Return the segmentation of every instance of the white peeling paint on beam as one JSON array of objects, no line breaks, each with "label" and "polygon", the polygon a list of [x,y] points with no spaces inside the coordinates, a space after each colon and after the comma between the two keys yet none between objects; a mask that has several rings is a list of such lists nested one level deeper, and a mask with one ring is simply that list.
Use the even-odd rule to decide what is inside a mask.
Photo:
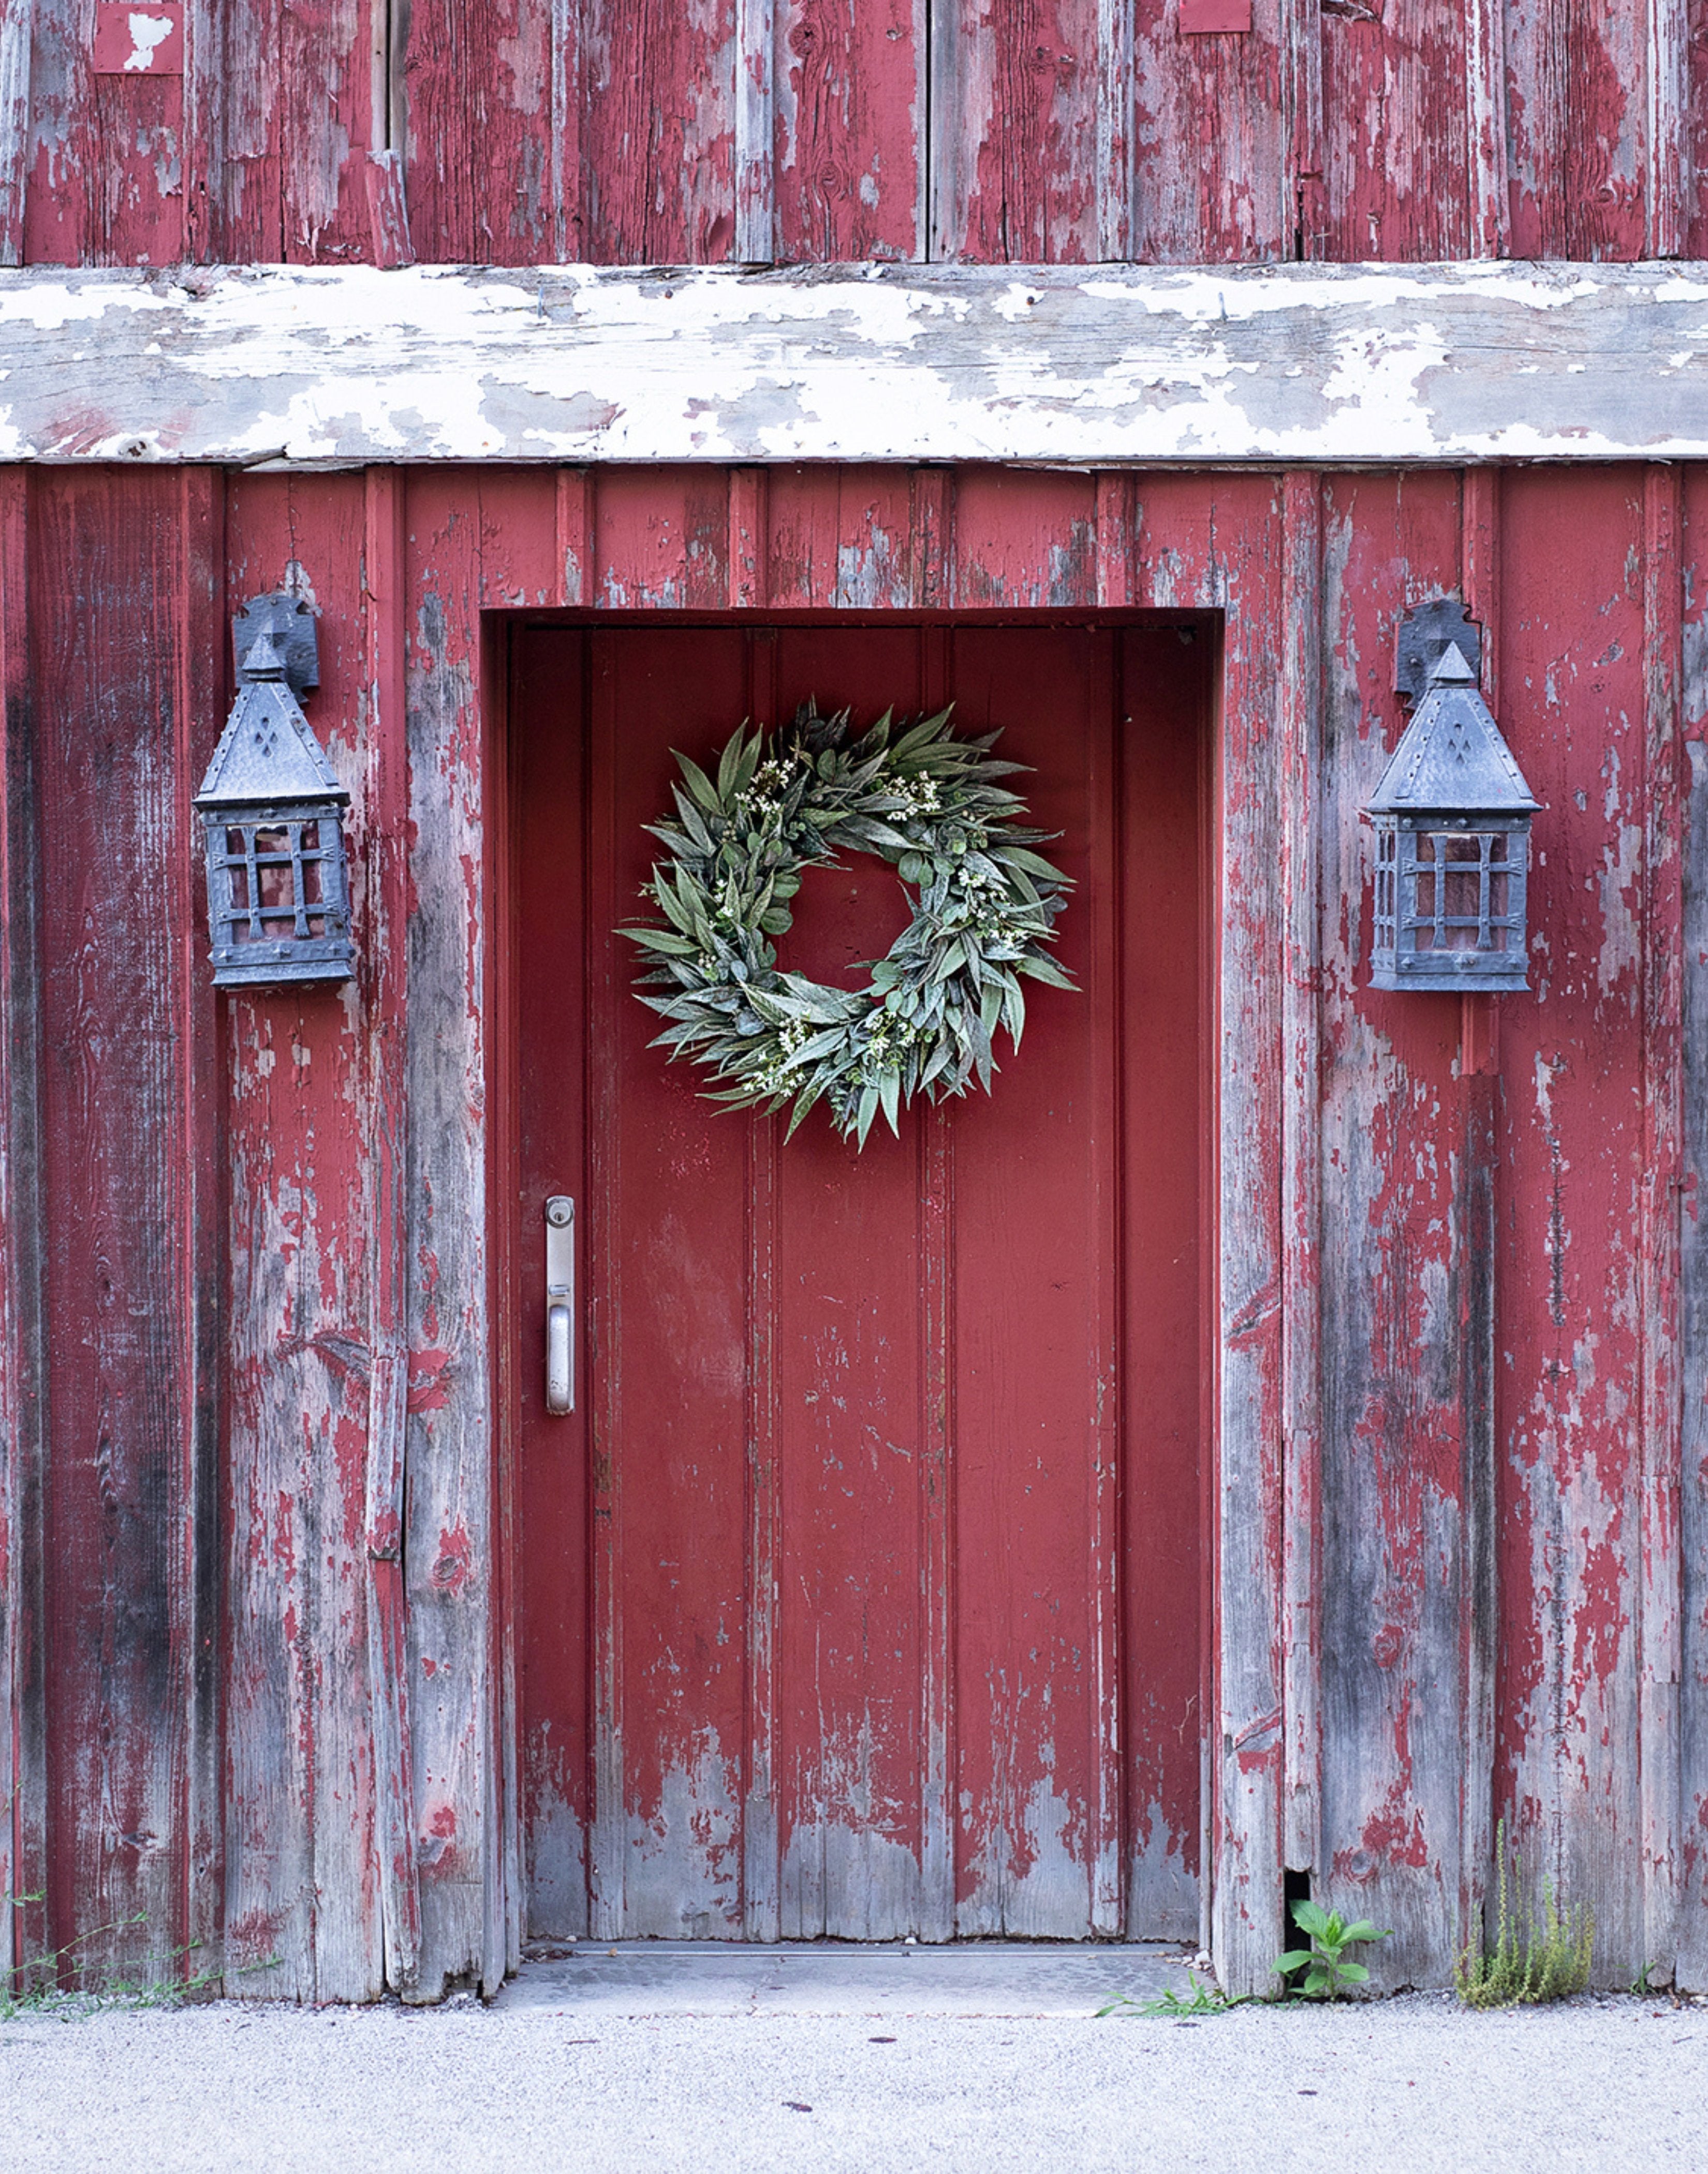
[{"label": "white peeling paint on beam", "polygon": [[1064,268],[856,266],[802,271],[250,268],[146,273],[41,268],[0,273],[0,460],[328,465],[370,462],[998,461],[1051,464],[1367,464],[1708,457],[1708,266],[1483,263],[1435,267]]}]

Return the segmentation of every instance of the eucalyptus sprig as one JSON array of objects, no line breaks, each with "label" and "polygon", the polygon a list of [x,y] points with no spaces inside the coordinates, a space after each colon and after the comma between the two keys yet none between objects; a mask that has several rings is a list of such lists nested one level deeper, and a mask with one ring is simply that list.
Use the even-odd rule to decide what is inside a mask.
[{"label": "eucalyptus sprig", "polygon": [[[824,1101],[838,1131],[862,1146],[879,1111],[895,1132],[900,1108],[922,1093],[934,1100],[991,1085],[998,1028],[1019,1047],[1025,1017],[1023,977],[1072,990],[1075,985],[1047,952],[1070,881],[1032,848],[1051,835],[1020,825],[1025,803],[998,781],[1022,768],[991,755],[997,733],[973,740],[953,736],[947,709],[893,735],[891,711],[857,738],[846,710],[826,717],[808,702],[767,749],[764,731],[743,726],[725,746],[713,776],[679,752],[675,819],[650,827],[667,851],[642,893],[662,917],[623,930],[646,955],[643,999],[668,1021],[657,1043],[706,1067],[714,1082],[708,1098],[733,1107],[791,1108],[790,1135],[816,1102]],[[832,865],[841,850],[870,851],[889,863],[916,897],[911,922],[861,990],[840,989],[779,968],[773,938],[786,933],[804,869]]]}]

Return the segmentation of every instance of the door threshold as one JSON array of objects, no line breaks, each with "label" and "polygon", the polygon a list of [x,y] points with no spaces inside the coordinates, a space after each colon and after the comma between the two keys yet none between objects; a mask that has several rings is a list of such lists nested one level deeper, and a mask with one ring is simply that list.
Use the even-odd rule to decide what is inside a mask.
[{"label": "door threshold", "polygon": [[535,1952],[498,1998],[502,2007],[559,2012],[585,2022],[592,2016],[787,2014],[862,2017],[1089,2017],[1117,1995],[1136,2001],[1157,1999],[1170,1990],[1189,1998],[1193,1950],[1163,1943],[978,1940],[944,1945],[808,1941],[761,1944],[716,1941],[631,1941],[602,1943],[532,1944]]}]

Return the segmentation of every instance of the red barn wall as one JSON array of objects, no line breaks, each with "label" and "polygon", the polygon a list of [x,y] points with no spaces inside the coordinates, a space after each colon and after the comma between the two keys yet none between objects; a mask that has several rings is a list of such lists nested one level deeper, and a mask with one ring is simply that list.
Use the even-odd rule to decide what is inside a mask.
[{"label": "red barn wall", "polygon": [[[1695,1187],[1708,1145],[1702,472],[1658,466],[1327,474],[377,468],[336,474],[0,468],[0,684],[5,690],[0,965],[0,1606],[19,1725],[0,1773],[0,1888],[43,1896],[0,1935],[100,1971],[224,1957],[230,1990],[340,1999],[502,1973],[522,1933],[494,1281],[487,1228],[497,1018],[489,901],[495,798],[487,614],[520,608],[1187,608],[1223,613],[1219,1561],[1213,1857],[1219,1952],[1256,1983],[1279,1932],[1281,1867],[1302,1865],[1396,1931],[1379,1964],[1389,1982],[1442,1978],[1488,1873],[1495,1815],[1597,1914],[1609,1983],[1662,1958],[1708,1983],[1708,1316]],[[1248,34],[1185,35],[1174,0],[657,7],[653,0],[219,6],[188,0],[154,67],[115,70],[110,8],[39,0],[0,14],[0,263],[1417,260],[1532,255],[1610,259],[1708,253],[1708,45],[1688,3],[1255,0]],[[1368,991],[1362,803],[1400,724],[1388,673],[1400,614],[1455,590],[1488,629],[1484,685],[1540,798],[1533,994],[1466,1025],[1451,1001]],[[224,714],[231,609],[287,578],[316,598],[324,668],[312,715],[354,796],[360,979],[343,998],[213,996],[188,801]]]},{"label": "red barn wall", "polygon": [[1165,262],[1702,255],[1708,57],[1693,0],[1622,0],[1595,10],[1543,0],[1388,0],[1380,6],[1255,0],[1246,34],[1183,33],[1177,0],[1049,0],[994,8],[961,0],[781,0],[687,11],[650,0],[417,0],[407,9],[365,0],[182,2],[183,33],[134,71],[96,34],[110,8],[85,0],[39,0],[8,12],[0,51],[0,262],[129,264],[195,262],[813,262],[868,258]]},{"label": "red barn wall", "polygon": [[[1440,1981],[1487,1874],[1494,1817],[1598,1913],[1598,1971],[1616,1984],[1662,1958],[1708,1982],[1707,1500],[1696,1180],[1704,1155],[1703,646],[1699,555],[1708,489],[1696,469],[1631,466],[1523,472],[1084,475],[932,470],[396,470],[305,475],[91,469],[0,471],[0,646],[7,694],[5,1154],[0,1156],[0,1421],[7,1430],[8,1627],[20,1712],[5,1883],[35,1893],[25,1946],[86,1937],[78,1963],[132,1969],[201,1939],[235,1991],[322,1999],[501,1976],[522,1931],[509,1719],[505,1502],[490,1374],[495,1304],[487,1235],[494,1048],[488,614],[526,607],[727,609],[1163,607],[1222,612],[1220,1511],[1213,1851],[1219,1939],[1260,1976],[1278,1928],[1283,1863],[1394,1928],[1386,1982]],[[1422,598],[1459,589],[1486,628],[1494,706],[1538,797],[1532,993],[1465,1029],[1458,1001],[1368,989],[1365,836],[1358,814],[1402,722],[1389,673],[1398,618]],[[322,616],[316,722],[352,792],[359,979],[345,994],[213,994],[188,801],[224,717],[231,608],[286,577],[309,586]]]}]

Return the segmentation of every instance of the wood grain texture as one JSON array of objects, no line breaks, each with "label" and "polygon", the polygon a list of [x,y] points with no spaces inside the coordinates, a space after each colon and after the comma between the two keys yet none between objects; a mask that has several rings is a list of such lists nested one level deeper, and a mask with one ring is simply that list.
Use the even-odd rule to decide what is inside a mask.
[{"label": "wood grain texture", "polygon": [[721,262],[735,255],[737,219],[735,191],[736,0],[712,0],[688,11],[663,0],[586,0],[582,20],[582,138],[586,192],[584,254],[596,262],[674,264]]},{"label": "wood grain texture", "polygon": [[357,1122],[369,1144],[372,1209],[367,1263],[370,1373],[365,1484],[367,1699],[374,1739],[380,1901],[386,1985],[399,1992],[414,1989],[421,1955],[421,1901],[415,1839],[405,1556],[407,1410],[410,1370],[407,1264],[410,1218],[408,1032],[409,789],[406,698],[407,479],[397,470],[369,470],[364,479],[362,572],[365,647],[363,694],[368,730],[361,847],[368,922],[365,953],[371,1055]]},{"label": "wood grain texture", "polygon": [[[42,1502],[47,1927],[53,1944],[83,1933],[69,1968],[93,1982],[119,1968],[168,1976],[190,1933],[187,1819],[208,1819],[209,1668],[197,1647],[218,1616],[217,1593],[208,1585],[211,1409],[197,1368],[208,1350],[211,1225],[199,991],[192,992],[186,873],[192,843],[184,772],[203,751],[210,719],[193,698],[205,684],[191,643],[206,638],[212,498],[206,479],[180,490],[93,474],[36,492],[31,509],[30,552],[49,587],[31,621],[31,679],[63,690],[39,716],[35,755],[40,820],[41,1196],[54,1209],[40,1230],[46,1442]],[[136,902],[145,895],[183,932],[163,945]],[[208,1874],[206,1831],[197,1833],[198,1871]]]},{"label": "wood grain texture", "polygon": [[1499,258],[1510,254],[1511,194],[1509,178],[1505,0],[1467,0],[1464,46],[1467,147],[1470,176],[1470,231],[1465,254],[1471,257]]},{"label": "wood grain texture", "polygon": [[1498,1278],[1500,1311],[1497,1438],[1503,1450],[1499,1559],[1503,1623],[1496,1798],[1534,1892],[1544,1876],[1595,1910],[1598,1976],[1628,1984],[1645,1964],[1640,1676],[1645,1340],[1639,1236],[1646,1132],[1644,879],[1647,750],[1643,471],[1608,467],[1573,499],[1575,549],[1549,553],[1545,538],[1559,536],[1564,479],[1553,473],[1515,473],[1504,480],[1500,683],[1503,728],[1545,814],[1538,815],[1530,998],[1503,1009],[1500,1037],[1504,1099]]},{"label": "wood grain texture", "polygon": [[1134,8],[1133,163],[1128,256],[1139,262],[1269,262],[1292,258],[1299,251],[1297,180],[1289,164],[1289,132],[1284,115],[1283,79],[1300,57],[1291,0],[1257,0],[1251,34],[1180,37],[1171,0],[1138,0]]},{"label": "wood grain texture", "polygon": [[1467,1628],[1467,1340],[1474,1329],[1487,1253],[1478,1252],[1477,1186],[1467,1167],[1459,1002],[1451,997],[1399,1000],[1369,988],[1369,828],[1361,814],[1404,723],[1392,682],[1396,633],[1410,605],[1461,588],[1462,497],[1456,478],[1336,479],[1329,485],[1327,690],[1322,875],[1324,929],[1322,1364],[1323,1372],[1323,1846],[1315,1894],[1394,1932],[1370,1961],[1380,1983],[1397,1986],[1437,1971],[1459,1937],[1464,1739],[1461,1659]]},{"label": "wood grain texture", "polygon": [[238,10],[186,0],[184,73],[95,74],[89,64],[89,0],[9,0],[0,24],[0,261],[10,224],[25,262],[104,263],[210,261],[673,263],[926,258],[986,262],[1369,261],[1543,255],[1592,260],[1677,256],[1701,242],[1702,105],[1687,0],[1627,0],[1591,12],[1568,0],[1257,1],[1249,31],[1183,36],[1172,0],[711,0],[696,11],[603,0],[262,1]]},{"label": "wood grain texture", "polygon": [[581,176],[575,138],[581,111],[578,3],[539,4],[539,0],[411,0],[406,51],[398,62],[407,122],[407,191],[413,246],[424,260],[517,264],[583,256]]},{"label": "wood grain texture", "polygon": [[1288,920],[1281,990],[1282,1198],[1281,1277],[1284,1550],[1283,1612],[1284,1738],[1283,1856],[1289,1868],[1322,1868],[1322,1348],[1321,1316],[1322,1217],[1320,816],[1323,635],[1323,485],[1317,472],[1292,471],[1282,480],[1283,625],[1286,630],[1279,728],[1284,812],[1281,823],[1282,883]]},{"label": "wood grain texture", "polygon": [[[0,480],[0,646],[8,671],[0,1428],[10,1430],[12,1681],[22,1688],[9,1826],[19,1873],[56,1897],[31,1941],[145,1907],[172,1944],[215,1933],[223,1906],[233,1991],[304,1998],[363,1997],[407,1980],[411,1881],[419,1880],[420,1957],[413,1997],[468,1977],[494,1985],[516,1952],[517,1778],[505,1762],[506,1558],[495,1516],[489,1185],[491,693],[480,615],[551,608],[842,617],[809,631],[856,660],[882,640],[916,645],[921,700],[949,690],[946,623],[921,630],[907,614],[1040,608],[1225,614],[1215,738],[1219,833],[1212,1429],[1220,1430],[1205,1555],[1218,1593],[1208,1751],[1217,1951],[1230,1984],[1264,1985],[1280,1936],[1282,1873],[1311,1836],[1309,1693],[1320,1665],[1321,1792],[1310,1868],[1326,1896],[1396,1928],[1383,1968],[1444,1980],[1489,1865],[1497,1805],[1533,1877],[1595,1904],[1611,1982],[1667,1965],[1700,1984],[1708,1960],[1708,1447],[1704,1447],[1702,591],[1693,554],[1708,517],[1697,469],[1590,465],[1292,477],[689,461],[663,468],[243,477],[91,468]],[[1501,1003],[1498,1034],[1450,1002],[1365,988],[1366,839],[1357,812],[1399,726],[1389,676],[1395,625],[1424,597],[1461,588],[1489,635],[1484,685],[1545,803],[1532,900],[1535,992]],[[365,978],[344,997],[220,1000],[208,992],[186,799],[225,704],[225,600],[290,579],[321,607],[324,683],[311,711],[358,799],[353,827]],[[943,1267],[897,1333],[896,1415],[917,1427],[913,1490],[884,1496],[919,1567],[916,1760],[906,1771],[917,1923],[952,1930],[960,1789],[1025,1810],[1027,1791],[976,1771],[962,1715],[980,1656],[956,1598],[998,1490],[976,1443],[977,1403],[941,1355],[982,1304],[956,1219],[998,1203],[966,1126],[918,1141],[895,1212]],[[823,1512],[773,1455],[811,1382],[784,1344],[734,1406],[716,1512],[751,1609],[731,1661],[732,1801],[747,1823],[707,1890],[743,1933],[857,1928],[862,1885],[884,1884],[842,1836],[808,1756],[810,1620],[790,1600],[789,1548]],[[522,1671],[570,1652],[583,1694],[549,1744],[524,1736],[538,1928],[588,1926],[586,1860],[603,1792],[598,1929],[662,1909],[655,1874],[624,1858],[633,1738],[595,1756],[583,1588],[568,1577]],[[1087,1769],[1086,1922],[1108,1924],[1112,1833],[1128,1911],[1186,1924],[1195,1796],[1175,1768]],[[731,1228],[757,1340],[822,1209],[797,1160],[757,1149]],[[961,1922],[1036,1928],[1006,1811],[981,1827]],[[605,1495],[565,1458],[561,1552],[528,1576],[555,1576]],[[793,667],[755,645],[727,705],[759,712],[786,695]],[[640,1633],[613,1626],[597,1696],[639,1701]],[[41,1437],[31,1436],[32,1258],[54,1356]],[[165,949],[89,940],[89,927],[133,929],[139,881],[167,902]],[[1321,1308],[1320,1532],[1309,1526],[1312,1303]],[[1312,1288],[1309,1199],[1313,1061],[1321,1080],[1320,1288]],[[1141,1514],[1123,1479],[1123,1544],[1186,1528],[1179,1503]],[[385,1512],[397,1503],[397,1385],[404,1362],[408,1479],[397,1555]],[[30,1227],[37,1104],[57,1229]],[[1112,1708],[1106,1618],[1076,1696]],[[213,1366],[224,1368],[223,1501],[211,1503]],[[217,1739],[210,1625],[224,1622],[229,1732]],[[851,1651],[847,1593],[825,1582],[823,1622]],[[52,716],[20,702],[19,630]],[[1300,781],[1322,695],[1314,828]],[[1112,1705],[1143,1710],[1118,1637]],[[873,1233],[851,1210],[836,1257],[857,1264]],[[149,1961],[143,1948],[97,1944],[92,1960]]]},{"label": "wood grain texture", "polygon": [[[1342,261],[1457,258],[1486,252],[1473,246],[1472,196],[1479,181],[1464,85],[1474,63],[1468,41],[1479,27],[1475,14],[1455,0],[1413,0],[1413,5],[1378,8],[1359,4],[1323,9],[1320,17],[1326,171],[1327,228],[1322,254]],[[1492,129],[1492,119],[1478,112],[1482,127]]]},{"label": "wood grain texture", "polygon": [[773,99],[775,138],[772,252],[783,262],[903,260],[925,256],[927,0],[788,0],[776,10]]},{"label": "wood grain texture", "polygon": [[253,0],[253,4],[218,12],[220,35],[218,212],[209,242],[220,260],[310,263],[368,261],[375,256],[366,154],[388,149],[384,0],[331,0],[305,8],[285,0]]},{"label": "wood grain texture", "polygon": [[13,365],[0,392],[0,446],[20,459],[319,464],[366,461],[751,464],[941,461],[1107,467],[1143,463],[1453,464],[1494,457],[1584,463],[1622,457],[1697,458],[1707,452],[1708,282],[1684,268],[1464,265],[1385,270],[1316,266],[1188,270],[1031,268],[841,267],[824,273],[560,270],[273,270],[199,273],[179,284],[106,271],[16,273],[0,290],[0,330]]},{"label": "wood grain texture", "polygon": [[1648,40],[1647,8],[1639,3],[1608,11],[1581,11],[1567,0],[1508,0],[1505,41],[1508,73],[1509,164],[1513,182],[1511,246],[1516,256],[1605,259],[1640,257],[1645,251]]},{"label": "wood grain texture", "polygon": [[408,1960],[407,1865],[395,1857],[401,1743],[386,1695],[398,1636],[386,1519],[396,1484],[396,1268],[386,1250],[397,1247],[395,1041],[389,961],[376,961],[367,930],[395,906],[397,717],[386,711],[383,640],[368,627],[381,533],[359,473],[299,494],[286,479],[247,479],[233,487],[227,593],[236,600],[285,583],[310,596],[321,614],[321,683],[310,712],[336,772],[349,788],[353,917],[365,976],[343,988],[245,993],[226,999],[230,1279],[226,1430],[231,1499],[226,1935],[228,1989],[252,1998],[374,1998]]},{"label": "wood grain texture", "polygon": [[[1682,1176],[1678,1307],[1681,1439],[1679,1501],[1681,1586],[1678,1721],[1679,1846],[1676,1865],[1678,1912],[1677,1983],[1694,1987],[1708,1984],[1708,1216],[1703,1212],[1708,1183],[1708,601],[1700,583],[1693,581],[1681,615],[1682,853]],[[1708,475],[1692,468],[1682,479],[1686,562],[1691,565],[1708,524]]]},{"label": "wood grain texture", "polygon": [[1651,466],[1643,474],[1644,879],[1639,896],[1642,934],[1643,1139],[1636,1236],[1640,1287],[1641,1425],[1640,1495],[1634,1535],[1637,1549],[1639,1728],[1641,1737],[1640,1933],[1643,1954],[1669,1959],[1677,1953],[1682,1810],[1679,1749],[1683,1627],[1680,1249],[1683,1169],[1683,668],[1682,486],[1677,468]]},{"label": "wood grain texture", "polygon": [[[10,1722],[0,1754],[0,1895],[39,1895],[45,1884],[46,1784],[42,1593],[46,1555],[42,1528],[38,1185],[35,1082],[37,1061],[35,839],[29,662],[27,471],[0,468],[0,777],[5,790],[0,807],[0,1677]],[[0,1927],[0,1971],[44,1952],[45,1919],[40,1906],[19,1901],[5,1907]]]},{"label": "wood grain texture", "polygon": [[929,254],[934,259],[992,262],[1094,262],[1103,239],[1100,178],[1110,146],[1099,122],[1105,78],[1100,47],[1109,24],[1095,0],[956,0],[932,9],[931,21],[931,217]]},{"label": "wood grain texture", "polygon": [[[1485,1923],[1487,1898],[1494,1880],[1497,1658],[1501,1605],[1496,1572],[1496,1532],[1502,1448],[1498,1432],[1496,1391],[1500,1295],[1497,1277],[1500,1202],[1500,1003],[1493,998],[1462,1000],[1459,1062],[1464,1117],[1459,1238],[1466,1268],[1459,1279],[1462,1531],[1459,1672],[1462,1726],[1458,1918],[1460,1938],[1467,1943]],[[1482,692],[1498,717],[1503,706],[1500,632],[1503,621],[1503,471],[1493,467],[1467,470],[1460,481],[1460,555],[1463,595],[1467,611],[1483,631]],[[1481,1050],[1470,1048],[1473,1034],[1481,1034]]]},{"label": "wood grain texture", "polygon": [[27,179],[30,161],[30,73],[35,0],[6,0],[0,7],[0,266],[15,266],[22,262]]},{"label": "wood grain texture", "polygon": [[1281,491],[1274,479],[1222,479],[1205,490],[1155,477],[1139,479],[1141,603],[1228,613],[1217,729],[1212,835],[1217,839],[1212,913],[1219,946],[1213,970],[1218,1079],[1213,1123],[1215,1241],[1212,1425],[1218,1447],[1212,1528],[1212,1686],[1206,1721],[1213,1804],[1209,1819],[1210,1925],[1222,1981],[1238,1991],[1265,1990],[1282,1925],[1284,1755],[1283,1147],[1280,811],[1285,792],[1272,718],[1282,700],[1282,651],[1255,633],[1280,623],[1284,557]]},{"label": "wood grain texture", "polygon": [[[487,1200],[486,920],[482,890],[484,729],[479,696],[480,522],[471,522],[441,479],[412,489],[407,574],[409,884],[408,1043],[408,1331],[412,1383],[408,1452],[410,1474],[404,1539],[416,1853],[421,1896],[421,1955],[412,1999],[435,1999],[451,1982],[474,1980],[491,1991],[503,1981],[509,1952],[499,1715]],[[491,526],[502,527],[502,482],[494,480]]]}]

